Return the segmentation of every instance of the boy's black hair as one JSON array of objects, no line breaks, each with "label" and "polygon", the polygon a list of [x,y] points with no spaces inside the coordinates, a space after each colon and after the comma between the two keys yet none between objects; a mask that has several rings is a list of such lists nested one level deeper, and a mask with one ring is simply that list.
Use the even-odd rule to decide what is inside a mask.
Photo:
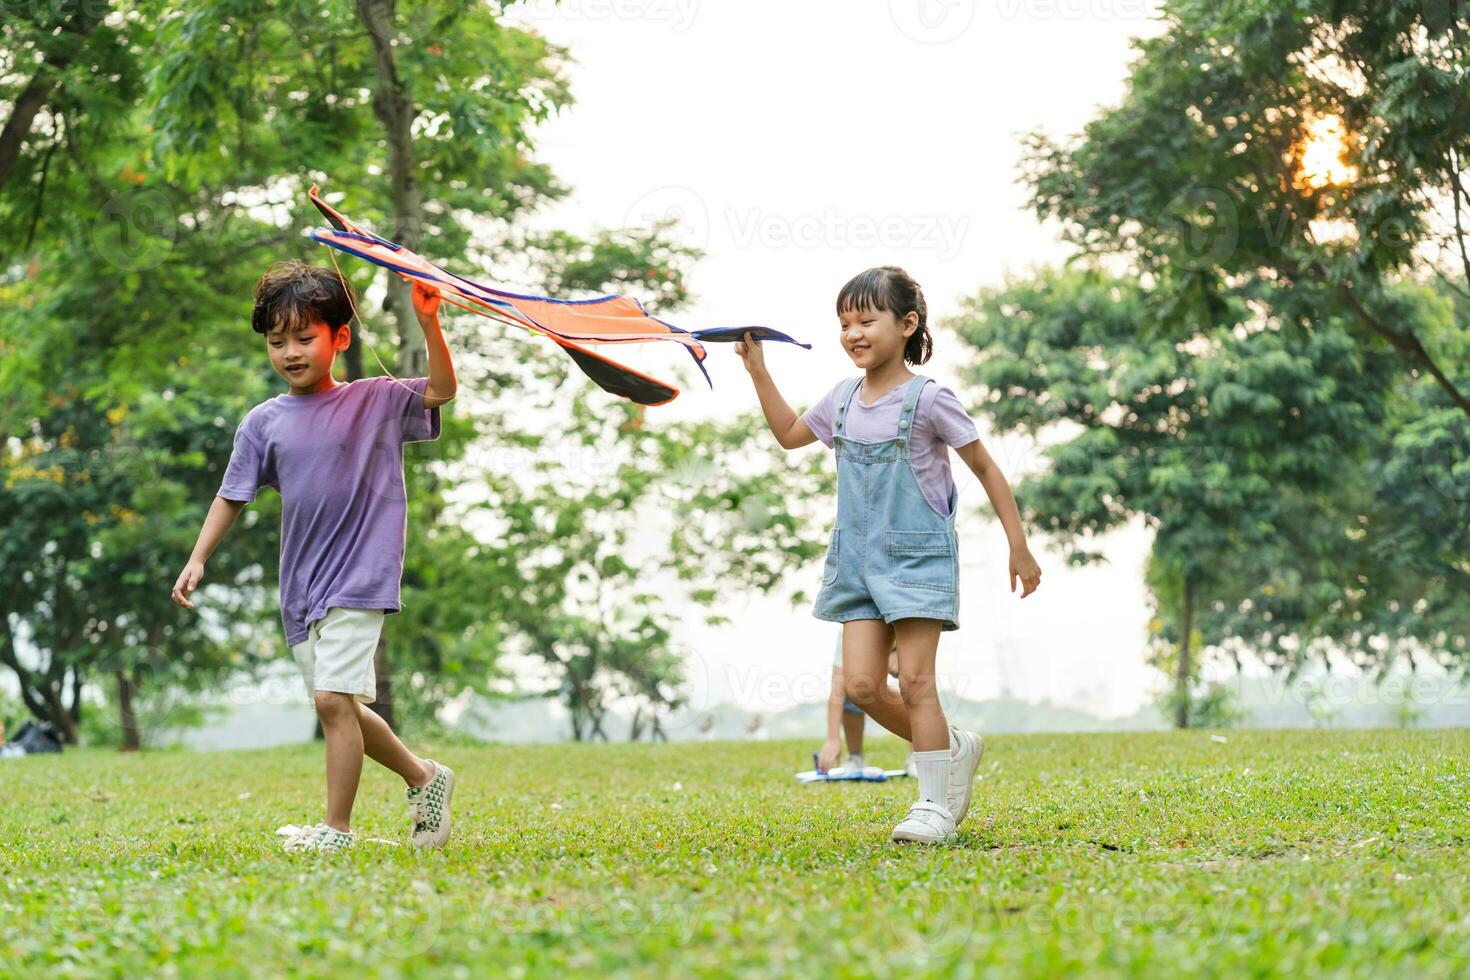
[{"label": "boy's black hair", "polygon": [[297,260],[285,260],[272,265],[260,279],[255,289],[251,322],[254,332],[265,334],[273,328],[295,329],[310,322],[323,321],[334,334],[338,328],[350,322],[356,298],[350,286],[336,271],[310,265]]},{"label": "boy's black hair", "polygon": [[844,285],[838,295],[836,306],[838,314],[866,309],[872,309],[892,313],[901,321],[910,311],[918,314],[918,328],[907,340],[904,351],[904,361],[916,365],[926,363],[932,354],[933,342],[927,324],[927,306],[921,289],[916,281],[903,269],[895,266],[884,266],[869,269],[855,276]]}]

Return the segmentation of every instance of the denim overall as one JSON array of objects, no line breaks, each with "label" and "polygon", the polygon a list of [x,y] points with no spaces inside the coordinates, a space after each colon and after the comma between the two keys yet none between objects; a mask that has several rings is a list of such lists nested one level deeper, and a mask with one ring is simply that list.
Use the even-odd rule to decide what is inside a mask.
[{"label": "denim overall", "polygon": [[838,514],[827,554],[822,587],[813,610],[817,619],[835,622],[877,618],[887,623],[908,617],[941,620],[943,632],[958,629],[958,568],[955,518],[957,491],[951,488],[949,516],[941,516],[926,496],[911,467],[909,439],[920,392],[931,379],[917,375],[907,384],[896,437],[882,442],[857,442],[845,436],[845,415],[862,379],[850,380],[839,396],[833,442],[838,464]]}]

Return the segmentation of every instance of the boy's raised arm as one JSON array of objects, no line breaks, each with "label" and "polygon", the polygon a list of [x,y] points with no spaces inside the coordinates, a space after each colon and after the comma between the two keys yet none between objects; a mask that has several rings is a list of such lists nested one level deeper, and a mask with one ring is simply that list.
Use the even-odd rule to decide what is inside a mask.
[{"label": "boy's raised arm", "polygon": [[217,496],[211,505],[189,560],[177,580],[171,594],[173,601],[187,608],[194,608],[194,604],[187,598],[203,580],[205,563],[225,534],[233,524],[246,502],[230,500]]},{"label": "boy's raised arm", "polygon": [[437,289],[415,281],[412,292],[412,302],[425,338],[428,368],[428,381],[424,395],[425,409],[437,407],[453,399],[457,391],[457,382],[450,354],[439,323],[438,314],[441,297]]}]

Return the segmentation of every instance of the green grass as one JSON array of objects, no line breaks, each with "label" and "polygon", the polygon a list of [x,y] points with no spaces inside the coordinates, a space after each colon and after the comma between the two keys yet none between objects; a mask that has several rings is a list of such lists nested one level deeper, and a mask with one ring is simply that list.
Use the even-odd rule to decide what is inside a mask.
[{"label": "green grass", "polygon": [[[318,819],[322,778],[317,747],[219,754],[81,752],[0,763],[0,975],[646,975],[1125,975],[1458,976],[1470,973],[1470,809],[1470,731],[1230,732],[1224,745],[1201,733],[990,738],[971,816],[952,847],[899,847],[886,838],[915,791],[912,783],[798,786],[790,774],[810,760],[808,743],[430,748],[460,773],[454,840],[440,854],[363,841],[353,855],[330,858],[282,854],[273,828]],[[354,821],[360,837],[404,838],[401,785],[369,766]],[[898,765],[899,743],[877,742],[870,761]]]}]

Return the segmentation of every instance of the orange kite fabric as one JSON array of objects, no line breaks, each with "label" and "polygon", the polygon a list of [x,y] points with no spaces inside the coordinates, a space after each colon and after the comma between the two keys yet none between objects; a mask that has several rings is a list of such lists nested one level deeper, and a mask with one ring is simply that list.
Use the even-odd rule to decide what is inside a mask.
[{"label": "orange kite fabric", "polygon": [[321,199],[314,185],[308,195],[333,228],[311,230],[313,240],[382,266],[406,279],[437,287],[445,302],[547,337],[560,346],[594,382],[608,392],[644,405],[658,405],[674,400],[679,389],[588,349],[594,345],[670,341],[684,345],[709,383],[703,362],[707,355],[703,342],[736,342],[749,332],[754,339],[793,343],[804,348],[811,346],[770,328],[757,326],[714,328],[690,332],[651,316],[635,298],[616,294],[585,300],[562,300],[501,291],[451,273],[407,249],[361,228]]}]

